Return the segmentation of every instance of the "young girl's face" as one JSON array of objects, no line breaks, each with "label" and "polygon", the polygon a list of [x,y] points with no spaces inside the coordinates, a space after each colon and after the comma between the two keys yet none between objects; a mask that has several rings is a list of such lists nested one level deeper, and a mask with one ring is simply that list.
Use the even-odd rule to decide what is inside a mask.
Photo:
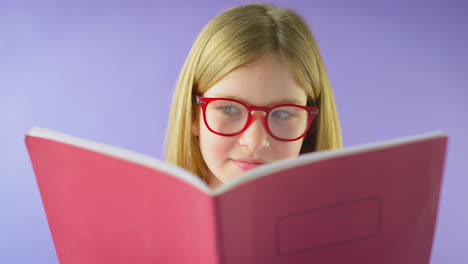
[{"label": "young girl's face", "polygon": [[[210,185],[214,187],[227,182],[238,176],[243,172],[265,163],[269,163],[277,160],[299,156],[303,139],[292,141],[281,141],[274,138],[266,131],[263,122],[264,111],[253,111],[252,115],[256,118],[246,130],[236,136],[226,136],[218,135],[210,131],[204,122],[201,110],[199,115],[193,126],[192,131],[199,139],[199,143],[202,155],[210,171]],[[237,100],[248,105],[266,107],[270,107],[281,104],[295,104],[305,106],[307,99],[304,89],[298,85],[288,67],[284,64],[275,55],[269,55],[249,65],[236,70],[227,75],[203,94],[203,98],[228,98]],[[234,111],[230,107],[222,111]]]}]

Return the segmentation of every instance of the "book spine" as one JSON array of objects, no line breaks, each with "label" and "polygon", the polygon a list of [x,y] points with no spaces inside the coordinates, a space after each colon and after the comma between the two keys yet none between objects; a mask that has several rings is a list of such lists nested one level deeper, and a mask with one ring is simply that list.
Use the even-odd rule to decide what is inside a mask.
[{"label": "book spine", "polygon": [[223,254],[224,252],[224,248],[222,228],[222,222],[220,212],[221,212],[220,207],[220,201],[219,196],[214,196],[212,199],[213,210],[214,230],[215,253],[216,264],[223,264],[224,262]]}]

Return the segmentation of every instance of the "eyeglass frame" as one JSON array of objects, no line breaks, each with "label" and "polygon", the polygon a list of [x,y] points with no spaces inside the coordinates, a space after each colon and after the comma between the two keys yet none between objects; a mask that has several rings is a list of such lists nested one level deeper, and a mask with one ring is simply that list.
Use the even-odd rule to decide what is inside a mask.
[{"label": "eyeglass frame", "polygon": [[[302,138],[307,134],[309,130],[313,120],[319,113],[318,107],[314,105],[310,106],[304,106],[293,104],[281,104],[270,107],[264,107],[249,105],[243,102],[234,99],[228,98],[207,98],[200,95],[195,95],[195,100],[196,104],[202,108],[203,117],[205,125],[209,131],[215,134],[222,136],[235,136],[240,134],[244,132],[255,120],[252,114],[253,111],[261,111],[265,113],[263,117],[263,125],[268,134],[275,139],[281,141],[285,141],[289,142],[298,140]],[[209,103],[217,100],[222,100],[231,101],[239,104],[243,106],[247,109],[248,115],[246,122],[244,126],[239,132],[228,134],[220,133],[213,130],[209,125],[207,121],[206,114],[206,108]],[[286,139],[280,138],[274,135],[271,131],[268,124],[268,119],[270,112],[277,108],[287,106],[291,106],[301,108],[307,111],[308,115],[306,128],[302,134],[296,138],[292,139]]]}]

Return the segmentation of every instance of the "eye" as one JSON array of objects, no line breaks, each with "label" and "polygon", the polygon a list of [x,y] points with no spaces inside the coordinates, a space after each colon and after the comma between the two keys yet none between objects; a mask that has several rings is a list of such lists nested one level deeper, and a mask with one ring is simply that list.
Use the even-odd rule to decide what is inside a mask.
[{"label": "eye", "polygon": [[223,113],[230,114],[236,114],[240,112],[241,111],[237,108],[233,106],[220,106],[218,109],[222,111]]},{"label": "eye", "polygon": [[272,118],[273,117],[278,118],[287,118],[293,116],[293,114],[287,111],[281,110],[276,110],[271,113]]}]

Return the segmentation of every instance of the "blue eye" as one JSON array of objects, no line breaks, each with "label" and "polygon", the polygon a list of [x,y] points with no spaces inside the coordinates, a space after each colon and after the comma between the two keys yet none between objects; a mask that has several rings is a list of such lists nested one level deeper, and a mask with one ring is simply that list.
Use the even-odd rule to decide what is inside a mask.
[{"label": "blue eye", "polygon": [[240,112],[238,108],[231,106],[222,106],[218,108],[224,113],[229,114],[236,114]]},{"label": "blue eye", "polygon": [[276,110],[278,111],[273,111],[271,115],[272,117],[279,118],[287,118],[293,116],[291,113],[283,110]]}]

